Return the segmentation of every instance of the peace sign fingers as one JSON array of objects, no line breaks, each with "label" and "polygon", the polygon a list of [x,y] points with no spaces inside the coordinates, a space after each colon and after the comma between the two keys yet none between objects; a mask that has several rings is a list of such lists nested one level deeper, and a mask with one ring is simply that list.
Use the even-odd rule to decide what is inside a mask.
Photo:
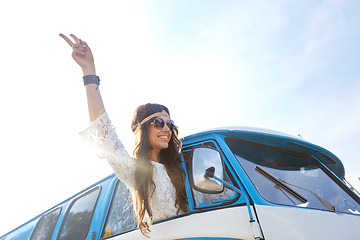
[{"label": "peace sign fingers", "polygon": [[70,38],[61,33],[58,35],[63,38],[69,45],[73,50],[72,52],[72,56],[75,61],[82,67],[83,71],[90,72],[88,71],[90,68],[91,72],[95,72],[95,69],[93,56],[91,50],[87,44],[87,43],[78,38],[73,34],[70,34]]},{"label": "peace sign fingers", "polygon": [[[71,40],[66,36],[64,34],[60,33],[59,36],[63,38],[71,47],[73,47],[75,43],[71,42],[73,41]],[[77,39],[75,35],[71,34],[70,36],[76,41],[76,39]]]},{"label": "peace sign fingers", "polygon": [[74,34],[70,34],[70,35],[74,40],[76,44],[77,42],[77,44],[81,42],[79,40]]}]

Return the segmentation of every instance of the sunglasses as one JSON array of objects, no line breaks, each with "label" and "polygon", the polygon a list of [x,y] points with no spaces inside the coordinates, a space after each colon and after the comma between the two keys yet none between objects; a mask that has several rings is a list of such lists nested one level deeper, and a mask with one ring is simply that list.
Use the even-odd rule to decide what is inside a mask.
[{"label": "sunglasses", "polygon": [[[161,117],[157,117],[153,119],[150,123],[150,124],[154,125],[154,127],[158,130],[162,130],[164,128],[165,124],[165,123],[164,119],[160,118]],[[166,123],[167,127],[172,131],[177,130],[177,126],[174,124],[173,120],[169,119]]]}]

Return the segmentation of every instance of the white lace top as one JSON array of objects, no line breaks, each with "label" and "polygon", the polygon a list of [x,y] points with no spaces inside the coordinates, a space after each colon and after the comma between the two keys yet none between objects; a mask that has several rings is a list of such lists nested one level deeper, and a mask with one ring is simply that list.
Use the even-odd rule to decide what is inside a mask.
[{"label": "white lace top", "polygon": [[[130,190],[134,194],[134,182],[135,160],[130,156],[117,136],[115,129],[110,120],[106,112],[94,121],[90,123],[88,127],[82,132],[80,134],[86,141],[98,147],[98,157],[107,159],[113,170],[118,177]],[[153,178],[156,187],[155,191],[150,200],[150,204],[153,214],[153,221],[159,220],[174,216],[177,214],[177,208],[175,207],[176,191],[167,173],[164,165],[156,162],[152,162],[154,167]],[[144,221],[148,221],[148,217],[146,214]]]}]

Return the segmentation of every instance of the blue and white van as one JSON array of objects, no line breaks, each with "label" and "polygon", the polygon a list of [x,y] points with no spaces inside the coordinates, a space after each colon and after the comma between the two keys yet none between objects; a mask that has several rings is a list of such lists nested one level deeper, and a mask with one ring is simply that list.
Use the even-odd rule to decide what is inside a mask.
[{"label": "blue and white van", "polygon": [[[183,138],[183,166],[186,170],[186,188],[190,212],[156,222],[151,228],[151,239],[187,239],[195,240],[206,239],[210,240],[251,239],[281,240],[342,239],[360,239],[360,196],[344,183],[345,172],[342,162],[333,154],[327,150],[296,137],[272,131],[242,128],[209,130]],[[3,236],[0,240],[84,240],[109,239],[113,240],[128,239],[146,239],[136,227],[128,190],[114,175],[110,175]]]}]

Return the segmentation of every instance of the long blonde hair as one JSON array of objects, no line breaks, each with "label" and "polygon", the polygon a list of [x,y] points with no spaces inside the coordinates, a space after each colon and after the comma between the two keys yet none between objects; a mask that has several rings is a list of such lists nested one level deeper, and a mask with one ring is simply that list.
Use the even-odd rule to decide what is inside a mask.
[{"label": "long blonde hair", "polygon": [[[134,178],[135,176],[135,212],[138,227],[145,236],[150,232],[149,227],[152,223],[153,214],[149,201],[155,190],[156,186],[153,180],[153,167],[149,154],[151,147],[148,138],[148,131],[147,131],[150,120],[144,124],[140,124],[141,121],[152,114],[164,111],[170,115],[169,111],[165,106],[158,104],[152,104],[148,103],[140,106],[135,110],[131,126],[132,130],[136,135],[136,142],[134,151],[134,155],[136,160]],[[185,189],[185,181],[184,179],[185,173],[180,163],[181,143],[178,138],[178,134],[177,130],[173,130],[171,136],[168,148],[160,150],[160,161],[165,167],[170,179],[176,190],[176,199],[175,206],[178,210],[177,214],[181,211],[188,211],[187,199]],[[151,220],[147,224],[143,222],[146,212]]]}]

